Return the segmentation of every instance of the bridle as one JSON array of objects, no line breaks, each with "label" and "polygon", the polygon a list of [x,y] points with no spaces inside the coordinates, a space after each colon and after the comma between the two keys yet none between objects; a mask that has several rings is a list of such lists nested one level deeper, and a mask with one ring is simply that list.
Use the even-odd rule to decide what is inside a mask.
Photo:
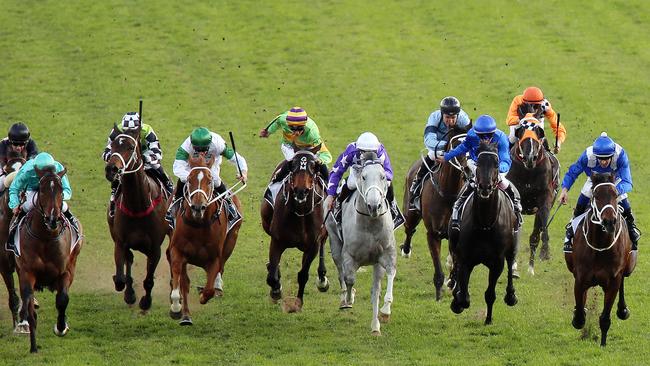
[{"label": "bridle", "polygon": [[[484,197],[481,193],[479,189],[477,189],[478,193],[478,196],[483,199],[487,199],[488,198],[492,195],[496,188],[498,184],[498,179],[492,181],[488,187],[488,195]],[[477,157],[477,161],[479,160],[482,155],[492,155],[496,157],[498,162],[499,157],[498,153],[490,151],[483,151],[479,153]],[[478,188],[478,178],[477,180],[477,188]],[[477,172],[478,174],[478,170],[477,168]],[[478,166],[478,161],[477,164]]]},{"label": "bridle", "polygon": [[[123,156],[119,153],[115,152],[111,153],[110,158],[117,156],[121,161],[123,165],[122,169],[118,170],[118,176],[129,174],[139,171],[142,167],[144,163],[142,159],[139,159],[137,149],[138,141],[130,135],[125,134],[121,134],[116,136],[115,140],[126,137],[134,142],[134,148],[128,160],[125,160]],[[129,170],[128,167],[133,164],[138,162],[139,160],[139,164],[136,168]]]},{"label": "bridle", "polygon": [[189,190],[189,184],[184,185],[184,197],[188,204],[191,204],[192,197],[196,194],[202,194],[207,201],[206,206],[208,206],[213,203],[217,201],[227,194],[227,191],[213,198],[212,198],[214,191],[214,186],[211,181],[212,179],[211,173],[211,169],[207,167],[194,167],[190,169],[188,176],[194,171],[200,170],[204,170],[208,172],[207,178],[210,180],[209,184],[209,188],[208,192],[207,192],[199,187],[191,192]]},{"label": "bridle", "polygon": [[[527,158],[531,160],[534,155],[535,159],[533,161],[538,165],[544,157],[543,150],[543,141],[545,137],[540,138],[534,129],[537,125],[532,125],[522,124],[520,128],[522,128],[526,131],[531,131],[531,133],[524,132],[524,135],[518,140],[517,145],[517,155],[518,160],[524,162]],[[525,141],[529,141],[530,145],[530,153],[526,157],[523,150],[522,145]],[[533,142],[534,141],[538,142],[537,147],[536,148]]]},{"label": "bridle", "polygon": [[[307,192],[304,199],[300,199],[294,194],[288,195],[287,191],[293,192],[294,186],[293,182],[294,176],[294,171],[290,172],[283,185],[283,195],[285,199],[285,206],[287,205],[290,196],[296,204],[301,205],[307,202],[309,196],[311,198],[311,202],[306,213],[300,213],[293,210],[293,212],[296,216],[303,217],[309,215],[314,212],[315,208],[321,204],[325,196],[316,190],[317,185],[319,182],[321,186],[325,186],[325,184],[317,172],[311,172],[308,168],[309,162],[307,157],[316,158],[314,154],[309,151],[299,151],[295,154],[294,159],[301,155],[307,155],[299,157],[298,165],[299,163],[298,171],[304,171],[311,175],[314,181],[309,188],[307,186]],[[287,183],[289,183],[289,189],[287,189]]]},{"label": "bridle", "polygon": [[606,231],[603,222],[602,215],[605,210],[610,209],[615,212],[616,220],[618,225],[618,229],[610,245],[603,248],[594,247],[588,240],[588,231],[589,225],[587,225],[587,220],[583,220],[583,235],[588,246],[593,250],[601,252],[611,249],[616,243],[622,231],[623,226],[621,218],[621,208],[615,206],[611,204],[607,204],[600,208],[598,208],[594,194],[597,189],[602,186],[610,186],[616,189],[616,184],[609,182],[606,182],[598,184],[592,188],[592,198],[590,203],[591,209],[591,214],[588,221],[600,226],[603,231]]},{"label": "bridle", "polygon": [[[359,182],[362,178],[360,175],[355,181],[359,195],[367,204],[367,196],[370,191],[375,190],[379,191],[380,197],[380,202],[384,202],[386,199],[386,192],[379,185],[375,184],[368,186],[364,191],[362,185],[360,188]],[[381,160],[377,159],[363,161],[361,172],[368,166],[375,165],[381,165]],[[382,216],[388,212],[388,205],[385,205],[385,209],[378,216]],[[370,215],[359,211],[356,207],[356,203],[355,206],[356,212],[365,216],[370,216]]]}]

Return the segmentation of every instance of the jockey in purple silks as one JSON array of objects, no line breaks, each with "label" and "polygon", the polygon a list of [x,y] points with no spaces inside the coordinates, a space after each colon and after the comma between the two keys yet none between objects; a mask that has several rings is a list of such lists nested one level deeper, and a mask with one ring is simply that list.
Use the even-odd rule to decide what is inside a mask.
[{"label": "jockey in purple silks", "polygon": [[356,142],[350,143],[342,154],[337,159],[330,173],[327,187],[328,201],[328,208],[333,211],[336,220],[340,223],[340,207],[342,202],[346,200],[357,187],[357,177],[355,171],[351,170],[348,178],[344,180],[339,189],[339,184],[344,174],[349,167],[359,163],[362,159],[362,154],[370,152],[375,153],[383,166],[389,184],[386,197],[389,204],[395,227],[399,226],[404,220],[402,215],[395,200],[392,184],[393,172],[388,154],[383,145],[373,133],[367,132],[363,132],[359,137]]}]

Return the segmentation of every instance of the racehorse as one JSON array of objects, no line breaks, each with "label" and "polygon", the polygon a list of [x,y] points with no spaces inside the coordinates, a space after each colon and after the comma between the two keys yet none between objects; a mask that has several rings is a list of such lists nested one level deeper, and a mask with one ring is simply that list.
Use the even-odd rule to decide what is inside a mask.
[{"label": "racehorse", "polygon": [[536,123],[522,125],[517,129],[515,135],[519,141],[510,149],[512,164],[507,177],[518,189],[521,195],[522,214],[535,215],[534,227],[529,240],[530,245],[529,272],[534,275],[534,264],[536,250],[539,244],[541,232],[542,246],[538,257],[542,260],[550,259],[548,246],[549,238],[547,224],[551,208],[556,198],[559,185],[559,163],[553,154],[547,153],[544,144],[545,137],[543,129]]},{"label": "racehorse", "polygon": [[[207,156],[204,152],[189,157],[189,165],[191,169],[185,185],[184,198],[182,205],[176,214],[176,224],[167,253],[172,275],[171,286],[171,305],[170,316],[174,319],[181,319],[180,325],[192,325],[188,304],[188,297],[190,282],[187,272],[187,264],[193,264],[206,270],[207,278],[206,286],[201,290],[200,303],[205,304],[214,296],[216,291],[222,294],[222,288],[215,289],[215,284],[221,276],[226,261],[233,251],[241,224],[241,219],[228,231],[228,222],[225,195],[214,196],[214,187],[211,168],[215,160],[215,156]],[[233,201],[239,210],[241,204],[236,196],[232,196]],[[180,301],[182,298],[182,310]]]},{"label": "racehorse", "polygon": [[[393,228],[393,222],[386,197],[388,184],[382,162],[374,152],[364,154],[359,165],[353,166],[357,180],[357,188],[346,202],[342,203],[341,232],[332,216],[326,223],[333,259],[337,266],[342,293],[340,309],[351,308],[353,301],[353,288],[355,281],[355,275],[360,266],[373,265],[373,284],[371,290],[371,299],[373,311],[371,330],[374,335],[380,335],[380,319],[386,323],[390,317],[393,298],[393,284],[396,273],[396,246]],[[383,307],[379,311],[379,300],[381,289],[381,281],[385,273],[387,277],[387,286]]]},{"label": "racehorse", "polygon": [[57,336],[65,336],[69,330],[65,313],[69,300],[68,291],[73,281],[77,257],[83,244],[82,225],[78,224],[78,242],[74,246],[71,224],[62,217],[63,189],[61,179],[66,173],[65,169],[57,174],[48,169],[43,170],[35,169],[39,179],[39,192],[34,207],[26,216],[20,232],[20,256],[16,257],[22,302],[21,313],[21,319],[26,319],[29,324],[31,352],[37,352],[36,335],[37,319],[34,306],[34,290],[41,290],[45,287],[57,292],[56,299],[56,306],[58,313],[57,321],[54,327],[54,331]]},{"label": "racehorse", "polygon": [[[262,225],[264,230],[271,238],[269,253],[267,284],[271,287],[270,296],[274,302],[282,298],[281,276],[279,266],[280,259],[284,251],[288,248],[297,248],[303,252],[302,267],[298,274],[299,287],[296,305],[289,311],[298,311],[302,309],[304,290],[309,277],[309,269],[313,260],[322,248],[324,241],[319,235],[323,222],[322,202],[325,196],[325,184],[319,174],[319,160],[312,152],[304,150],[298,150],[292,160],[285,162],[289,164],[290,172],[288,177],[284,180],[272,207],[267,200],[262,200],[261,211]],[[329,286],[325,273],[324,259],[320,256],[318,289],[325,292]]]},{"label": "racehorse", "polygon": [[[13,252],[5,250],[4,246],[8,238],[10,222],[13,216],[12,212],[8,205],[9,201],[9,185],[5,180],[5,186],[0,188],[3,190],[0,196],[0,271],[8,292],[8,305],[12,314],[13,326],[16,326],[18,319],[18,313],[20,305],[20,299],[16,291],[15,282],[13,274],[16,270],[15,257]],[[4,173],[8,175],[20,169],[26,160],[26,149],[23,152],[11,151],[7,153],[7,162]]]},{"label": "racehorse", "polygon": [[631,252],[631,242],[626,225],[617,204],[618,194],[612,173],[603,174],[591,173],[592,191],[591,207],[585,214],[574,221],[575,234],[573,241],[573,253],[565,253],[566,267],[573,273],[575,281],[574,288],[575,306],[572,324],[576,329],[582,329],[585,323],[586,313],[584,309],[589,288],[597,285],[601,287],[605,293],[603,310],[600,316],[599,321],[601,332],[601,347],[606,345],[607,333],[611,323],[610,314],[615,299],[618,293],[617,315],[619,319],[624,320],[629,319],[630,313],[625,301],[624,292],[624,278],[630,276],[636,265],[636,251]]},{"label": "racehorse", "polygon": [[164,190],[159,182],[144,173],[141,153],[140,128],[126,131],[116,137],[111,145],[111,154],[106,166],[105,171],[107,180],[111,181],[118,180],[120,184],[115,197],[117,209],[113,217],[107,212],[107,218],[112,239],[115,243],[114,254],[116,269],[116,273],[113,278],[116,291],[124,291],[124,301],[131,306],[136,300],[131,271],[133,260],[132,250],[138,250],[147,256],[147,272],[143,285],[146,293],[139,302],[139,308],[145,311],[151,307],[151,292],[154,285],[154,273],[159,261],[161,253],[161,245],[169,229],[165,216],[169,203]]},{"label": "racehorse", "polygon": [[495,287],[498,279],[503,271],[504,259],[507,261],[508,273],[505,301],[507,305],[514,306],[517,302],[513,280],[513,274],[512,265],[515,259],[517,244],[517,236],[514,229],[517,220],[512,205],[505,192],[498,188],[499,176],[498,166],[499,158],[496,145],[482,141],[478,150],[476,177],[477,187],[466,200],[460,222],[460,233],[450,236],[450,246],[454,259],[454,276],[456,283],[453,291],[453,299],[451,305],[451,310],[456,313],[460,313],[470,305],[470,298],[468,288],[471,272],[476,265],[483,264],[489,269],[489,283],[485,293],[485,301],[487,305],[487,315],[484,324],[491,324],[493,304],[496,298]]},{"label": "racehorse", "polygon": [[[428,167],[420,161],[414,163],[407,174],[404,192],[404,212],[406,212],[406,220],[404,225],[406,236],[404,243],[401,247],[403,256],[410,256],[411,248],[411,239],[420,220],[423,219],[427,232],[427,240],[429,249],[434,267],[433,281],[436,289],[436,301],[442,300],[442,288],[444,280],[444,272],[440,261],[441,243],[442,239],[447,238],[449,220],[451,216],[453,206],[463,185],[463,175],[462,168],[465,164],[465,155],[452,161],[437,165],[434,171],[430,171],[421,184],[420,210],[409,210],[410,194],[409,189],[419,166],[423,164],[423,169]],[[461,143],[471,125],[465,128],[453,127],[448,133],[449,142],[445,148],[445,152],[449,151]]]}]

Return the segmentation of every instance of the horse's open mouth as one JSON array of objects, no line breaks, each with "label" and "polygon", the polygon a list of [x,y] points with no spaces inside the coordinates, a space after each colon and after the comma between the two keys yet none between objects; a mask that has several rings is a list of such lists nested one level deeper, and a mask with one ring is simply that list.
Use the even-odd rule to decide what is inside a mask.
[{"label": "horse's open mouth", "polygon": [[490,190],[486,190],[480,189],[479,191],[478,189],[478,194],[479,198],[484,199],[488,199],[490,196],[492,191]]}]

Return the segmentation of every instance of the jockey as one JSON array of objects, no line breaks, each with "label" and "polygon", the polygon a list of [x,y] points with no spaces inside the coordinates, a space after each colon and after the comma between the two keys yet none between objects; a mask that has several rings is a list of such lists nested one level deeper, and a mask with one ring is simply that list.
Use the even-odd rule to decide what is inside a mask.
[{"label": "jockey", "polygon": [[[63,165],[56,161],[49,153],[41,152],[33,160],[28,160],[22,168],[18,172],[9,189],[9,208],[12,209],[15,218],[8,239],[9,244],[13,244],[13,239],[17,225],[24,216],[33,208],[37,198],[40,180],[34,168],[41,170],[51,170],[57,173],[64,170]],[[61,180],[63,188],[63,195],[62,212],[76,231],[78,232],[78,227],[76,219],[70,211],[66,201],[71,198],[72,192],[66,173]],[[20,193],[26,192],[25,200],[21,205],[20,198]]]},{"label": "jockey", "polygon": [[[533,115],[540,123],[540,127],[544,128],[544,117],[548,118],[557,140],[557,145],[554,149],[555,154],[559,153],[561,144],[565,141],[566,135],[566,128],[560,123],[558,123],[558,115],[552,108],[548,100],[544,98],[542,91],[536,87],[527,87],[522,95],[518,95],[513,98],[507,116],[506,122],[510,129],[508,139],[511,147],[516,142],[515,131],[520,125],[520,121],[529,113],[533,113]],[[544,144],[546,150],[551,151],[545,139]]]},{"label": "jockey", "polygon": [[[173,190],[173,185],[161,164],[162,158],[162,152],[158,138],[151,126],[147,124],[141,123],[139,114],[135,112],[128,112],[123,117],[121,123],[114,128],[109,135],[106,147],[103,153],[103,158],[107,163],[111,156],[111,145],[114,139],[119,135],[129,130],[141,128],[140,135],[141,150],[145,173],[160,180],[170,195]],[[116,179],[112,184],[110,203],[110,213],[114,212],[115,205],[114,200],[116,192],[119,183]]]},{"label": "jockey", "polygon": [[[184,187],[191,169],[188,162],[189,157],[194,154],[203,153],[216,156],[211,171],[215,193],[220,194],[225,193],[227,188],[220,177],[220,166],[222,162],[222,156],[235,166],[239,163],[241,170],[241,175],[237,175],[237,179],[243,182],[247,181],[247,163],[243,156],[235,152],[232,148],[227,146],[225,141],[219,134],[209,131],[206,127],[201,127],[193,130],[191,134],[182,144],[177,150],[175,160],[173,166],[173,173],[178,179],[174,202],[183,197]],[[229,215],[232,217],[237,216],[237,212],[231,198],[227,197]],[[166,217],[170,223],[173,218],[172,206],[171,206]]]},{"label": "jockey", "polygon": [[[587,210],[592,196],[592,182],[590,177],[592,173],[610,173],[614,174],[619,195],[619,204],[623,209],[622,214],[626,221],[630,238],[632,242],[632,250],[637,250],[637,245],[641,234],[636,225],[629,201],[627,197],[633,186],[628,157],[624,149],[604,132],[594,141],[593,146],[588,147],[568,170],[563,179],[562,188],[559,200],[561,204],[566,204],[568,200],[568,192],[580,174],[584,172],[588,177],[582,189],[573,214],[573,219]],[[571,223],[572,219],[567,226],[564,248],[564,252],[572,253],[572,239],[574,234]]]},{"label": "jockey", "polygon": [[[372,132],[364,132],[358,137],[357,141],[349,144],[341,155],[337,159],[330,174],[327,189],[327,194],[331,197],[329,203],[329,209],[334,211],[340,214],[340,210],[333,210],[337,207],[340,207],[341,203],[357,188],[357,177],[353,169],[338,193],[337,190],[342,177],[349,167],[358,163],[361,159],[361,155],[366,152],[374,152],[381,161],[385,172],[388,183],[388,188],[386,198],[390,205],[391,213],[394,219],[402,216],[395,201],[392,183],[393,176],[393,172],[388,154],[383,146]],[[340,221],[339,217],[335,218]]]},{"label": "jockey", "polygon": [[[513,203],[515,213],[518,220],[515,230],[517,232],[523,220],[521,214],[520,194],[514,185],[510,183],[506,177],[511,165],[511,161],[508,146],[508,141],[506,135],[501,131],[496,128],[496,123],[493,117],[486,115],[482,115],[476,120],[476,124],[468,131],[466,139],[458,146],[454,149],[437,158],[438,163],[443,163],[468,152],[470,153],[470,157],[466,163],[474,175],[476,168],[476,164],[478,157],[477,152],[481,141],[497,142],[498,146],[499,166],[499,181],[498,186],[509,196]],[[455,203],[452,211],[451,230],[460,231],[460,222],[459,211],[465,201],[473,190],[473,185],[468,183]]]},{"label": "jockey", "polygon": [[451,95],[441,100],[440,105],[440,109],[435,111],[429,116],[424,132],[424,143],[429,153],[424,157],[427,167],[421,164],[410,187],[410,204],[412,207],[419,193],[419,188],[424,177],[429,170],[433,169],[437,157],[442,156],[446,147],[448,140],[448,133],[453,127],[457,126],[462,128],[467,127],[470,123],[470,119],[468,115],[461,107],[459,100]]},{"label": "jockey", "polygon": [[39,153],[35,142],[30,137],[30,133],[28,128],[23,122],[16,122],[9,129],[7,138],[0,140],[0,192],[4,191],[4,182],[6,175],[8,152],[13,151],[21,154],[22,155],[25,150],[27,160],[34,158]]},{"label": "jockey", "polygon": [[[290,110],[277,116],[268,126],[260,131],[259,136],[265,138],[279,130],[282,131],[281,151],[285,157],[285,161],[290,161],[297,150],[309,150],[315,153],[322,164],[320,164],[321,169],[320,173],[323,179],[327,180],[329,176],[327,166],[332,160],[332,156],[320,136],[319,130],[316,124],[307,114],[305,110],[299,107],[295,107]],[[289,173],[288,165],[283,163],[281,167],[274,176],[271,183],[276,183],[282,181]]]}]

